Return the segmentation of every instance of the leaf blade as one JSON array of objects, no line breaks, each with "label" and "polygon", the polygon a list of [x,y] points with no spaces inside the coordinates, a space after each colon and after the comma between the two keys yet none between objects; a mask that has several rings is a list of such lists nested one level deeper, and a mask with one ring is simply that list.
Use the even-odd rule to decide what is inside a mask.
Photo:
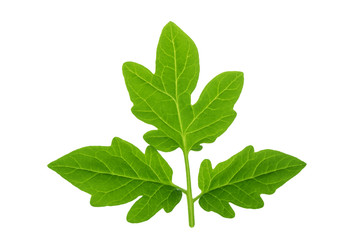
[{"label": "leaf blade", "polygon": [[156,59],[156,69],[154,74],[139,64],[128,62],[123,64],[123,73],[133,106],[132,111],[137,118],[156,127],[158,129],[147,132],[144,136],[145,141],[159,150],[167,152],[172,151],[179,147],[186,151],[191,150],[198,151],[202,149],[201,143],[212,143],[228,128],[235,118],[236,112],[232,109],[241,92],[243,83],[243,74],[239,72],[225,72],[215,77],[205,88],[196,104],[191,105],[191,94],[195,88],[199,77],[199,58],[196,46],[189,36],[173,23],[169,22],[162,31],[157,48]]},{"label": "leaf blade", "polygon": [[217,137],[224,133],[236,117],[236,113],[233,108],[241,93],[244,79],[242,72],[231,71],[233,72],[224,72],[218,75],[208,83],[202,92],[197,102],[193,105],[194,117],[185,131],[188,139],[187,141],[190,142],[190,146],[201,143],[210,143],[215,141]]},{"label": "leaf blade", "polygon": [[[172,169],[161,156],[153,147],[148,147],[144,154],[132,144],[115,137],[110,147],[86,147],[74,151],[49,164],[48,166],[79,189],[91,194],[91,198],[90,202],[92,206],[111,206],[123,204],[135,200],[138,196],[142,196],[134,205],[129,216],[132,222],[141,222],[149,219],[163,208],[168,212],[172,210],[181,199],[182,194],[178,187],[172,183]],[[144,209],[150,209],[145,202],[151,203],[151,210],[144,211]],[[134,215],[134,209],[137,209],[138,213]],[[139,212],[139,206],[143,207]]]},{"label": "leaf blade", "polygon": [[174,140],[160,130],[153,130],[146,133],[145,133],[143,137],[145,141],[154,147],[158,150],[165,152],[170,152],[178,148],[180,146]]},{"label": "leaf blade", "polygon": [[[241,207],[254,209],[263,207],[264,203],[259,194],[272,194],[281,186],[300,172],[307,164],[294,157],[278,151],[270,150],[263,150],[255,153],[252,146],[248,146],[243,150],[229,159],[218,164],[210,173],[210,177],[205,178],[204,175],[210,169],[205,167],[200,168],[199,178],[199,187],[202,191],[199,201],[200,206],[207,211],[213,211],[224,217],[231,218],[235,216],[228,208],[229,202]],[[208,182],[208,187],[204,184],[200,182]]]}]

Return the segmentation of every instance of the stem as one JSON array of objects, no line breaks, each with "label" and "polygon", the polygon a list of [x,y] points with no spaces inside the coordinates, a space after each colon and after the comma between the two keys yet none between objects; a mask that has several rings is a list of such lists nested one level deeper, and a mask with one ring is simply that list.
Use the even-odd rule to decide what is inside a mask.
[{"label": "stem", "polygon": [[189,151],[185,151],[187,150],[183,151],[185,163],[186,172],[187,188],[187,194],[186,192],[187,197],[188,211],[189,225],[190,227],[194,227],[195,223],[194,214],[194,202],[192,196],[191,180],[190,173],[190,169],[188,157]]},{"label": "stem", "polygon": [[194,198],[193,201],[194,202],[195,202],[200,198],[202,194],[200,194]]}]

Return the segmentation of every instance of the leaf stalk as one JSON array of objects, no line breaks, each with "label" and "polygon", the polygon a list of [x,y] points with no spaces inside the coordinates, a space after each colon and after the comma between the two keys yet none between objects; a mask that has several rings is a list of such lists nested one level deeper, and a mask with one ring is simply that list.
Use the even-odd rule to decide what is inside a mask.
[{"label": "leaf stalk", "polygon": [[186,176],[187,184],[186,196],[187,196],[188,211],[189,225],[190,227],[194,227],[195,226],[194,209],[194,201],[192,195],[191,178],[190,173],[189,158],[188,160],[189,151],[185,150],[183,151],[185,163]]},{"label": "leaf stalk", "polygon": [[200,194],[194,198],[193,201],[194,202],[195,202],[200,198],[202,194]]}]

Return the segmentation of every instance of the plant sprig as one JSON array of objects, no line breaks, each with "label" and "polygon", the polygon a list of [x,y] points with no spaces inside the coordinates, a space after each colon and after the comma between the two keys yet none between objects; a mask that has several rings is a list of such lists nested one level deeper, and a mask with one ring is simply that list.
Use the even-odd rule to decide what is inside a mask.
[{"label": "plant sprig", "polygon": [[[261,208],[264,204],[259,194],[271,194],[303,169],[306,164],[298,159],[278,151],[266,150],[255,152],[252,146],[247,147],[227,160],[220,163],[213,169],[210,160],[206,159],[201,164],[198,178],[198,182],[201,193],[193,198],[190,171],[189,151],[201,151],[201,143],[213,143],[230,125],[237,115],[233,108],[240,95],[244,80],[242,72],[233,71],[221,73],[209,82],[194,105],[191,104],[191,95],[195,88],[199,77],[199,58],[197,49],[192,39],[173,23],[169,22],[162,31],[157,49],[155,74],[141,65],[133,62],[124,63],[123,70],[126,86],[133,104],[132,113],[143,122],[153,125],[157,129],[144,133],[144,139],[149,145],[144,153],[132,144],[119,138],[114,138],[110,147],[95,146],[85,147],[74,151],[47,165],[79,189],[91,194],[91,206],[112,206],[128,203],[141,196],[131,208],[127,216],[128,221],[134,223],[146,221],[162,209],[169,213],[180,201],[183,193],[187,196],[189,227],[195,226],[194,211],[194,203],[198,200],[203,210],[215,212],[226,218],[233,218],[235,214],[229,203],[246,208]],[[178,148],[182,150],[185,164],[187,185],[186,190],[172,183],[172,169],[158,151],[170,152]]]}]

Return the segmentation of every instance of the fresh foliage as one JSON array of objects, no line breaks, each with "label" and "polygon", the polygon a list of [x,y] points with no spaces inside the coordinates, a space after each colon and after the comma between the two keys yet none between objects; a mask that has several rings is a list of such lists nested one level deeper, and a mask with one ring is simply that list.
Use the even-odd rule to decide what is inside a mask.
[{"label": "fresh foliage", "polygon": [[200,143],[211,143],[227,129],[233,121],[236,115],[233,107],[239,96],[243,85],[243,72],[225,72],[215,77],[205,88],[196,104],[191,105],[191,95],[197,83],[199,74],[199,58],[197,49],[193,41],[179,28],[174,23],[169,23],[163,30],[158,44],[156,62],[156,70],[154,74],[141,65],[131,62],[126,62],[123,66],[123,72],[127,88],[134,105],[132,109],[133,114],[139,119],[158,128],[148,132],[144,135],[144,139],[151,145],[162,151],[171,151],[179,147],[184,151],[193,150],[201,150]]},{"label": "fresh foliage", "polygon": [[182,194],[178,187],[172,183],[172,170],[168,164],[154,148],[149,146],[144,154],[137,148],[133,145],[119,138],[114,138],[110,147],[95,146],[85,147],[74,151],[49,164],[48,166],[78,188],[92,195],[90,202],[92,206],[112,206],[127,203],[134,200],[139,196],[143,196],[132,207],[129,212],[127,218],[128,222],[140,222],[148,220],[162,208],[169,213],[178,203],[181,200]]},{"label": "fresh foliage", "polygon": [[231,218],[235,216],[234,210],[230,207],[229,202],[241,207],[255,209],[263,207],[264,204],[259,194],[273,194],[275,190],[293,177],[303,169],[306,164],[292,156],[273,150],[263,150],[255,153],[252,146],[248,146],[243,150],[226,161],[219,163],[213,170],[209,160],[204,160],[200,167],[198,183],[202,193],[198,196],[200,206],[207,211],[213,211],[224,217]]},{"label": "fresh foliage", "polygon": [[[146,221],[162,209],[169,213],[180,202],[183,192],[186,196],[188,205],[189,225],[194,227],[194,202],[198,200],[201,207],[207,211],[213,211],[224,217],[230,218],[236,216],[229,203],[246,208],[261,208],[264,204],[259,194],[270,194],[302,170],[306,164],[295,157],[273,150],[263,150],[255,153],[252,146],[247,147],[236,155],[212,168],[210,160],[204,160],[201,165],[198,179],[199,187],[203,192],[193,199],[191,184],[189,154],[191,150],[198,151],[202,149],[201,143],[212,143],[228,128],[235,118],[234,105],[239,97],[243,86],[243,73],[234,71],[221,73],[209,82],[194,105],[191,104],[191,95],[196,86],[199,75],[199,58],[197,49],[193,41],[178,27],[170,21],[163,29],[157,49],[156,60],[156,69],[154,74],[143,66],[133,62],[124,62],[123,71],[126,85],[133,105],[132,112],[139,119],[158,128],[144,134],[144,139],[149,145],[144,154],[133,145],[119,138],[114,138],[110,147],[95,146],[85,147],[74,151],[47,165],[75,186],[91,195],[91,206],[112,206],[127,203],[141,196],[130,209],[126,220],[134,223]],[[187,188],[183,189],[172,182],[172,169],[157,150],[168,152],[179,148],[183,151],[186,171]]]}]

